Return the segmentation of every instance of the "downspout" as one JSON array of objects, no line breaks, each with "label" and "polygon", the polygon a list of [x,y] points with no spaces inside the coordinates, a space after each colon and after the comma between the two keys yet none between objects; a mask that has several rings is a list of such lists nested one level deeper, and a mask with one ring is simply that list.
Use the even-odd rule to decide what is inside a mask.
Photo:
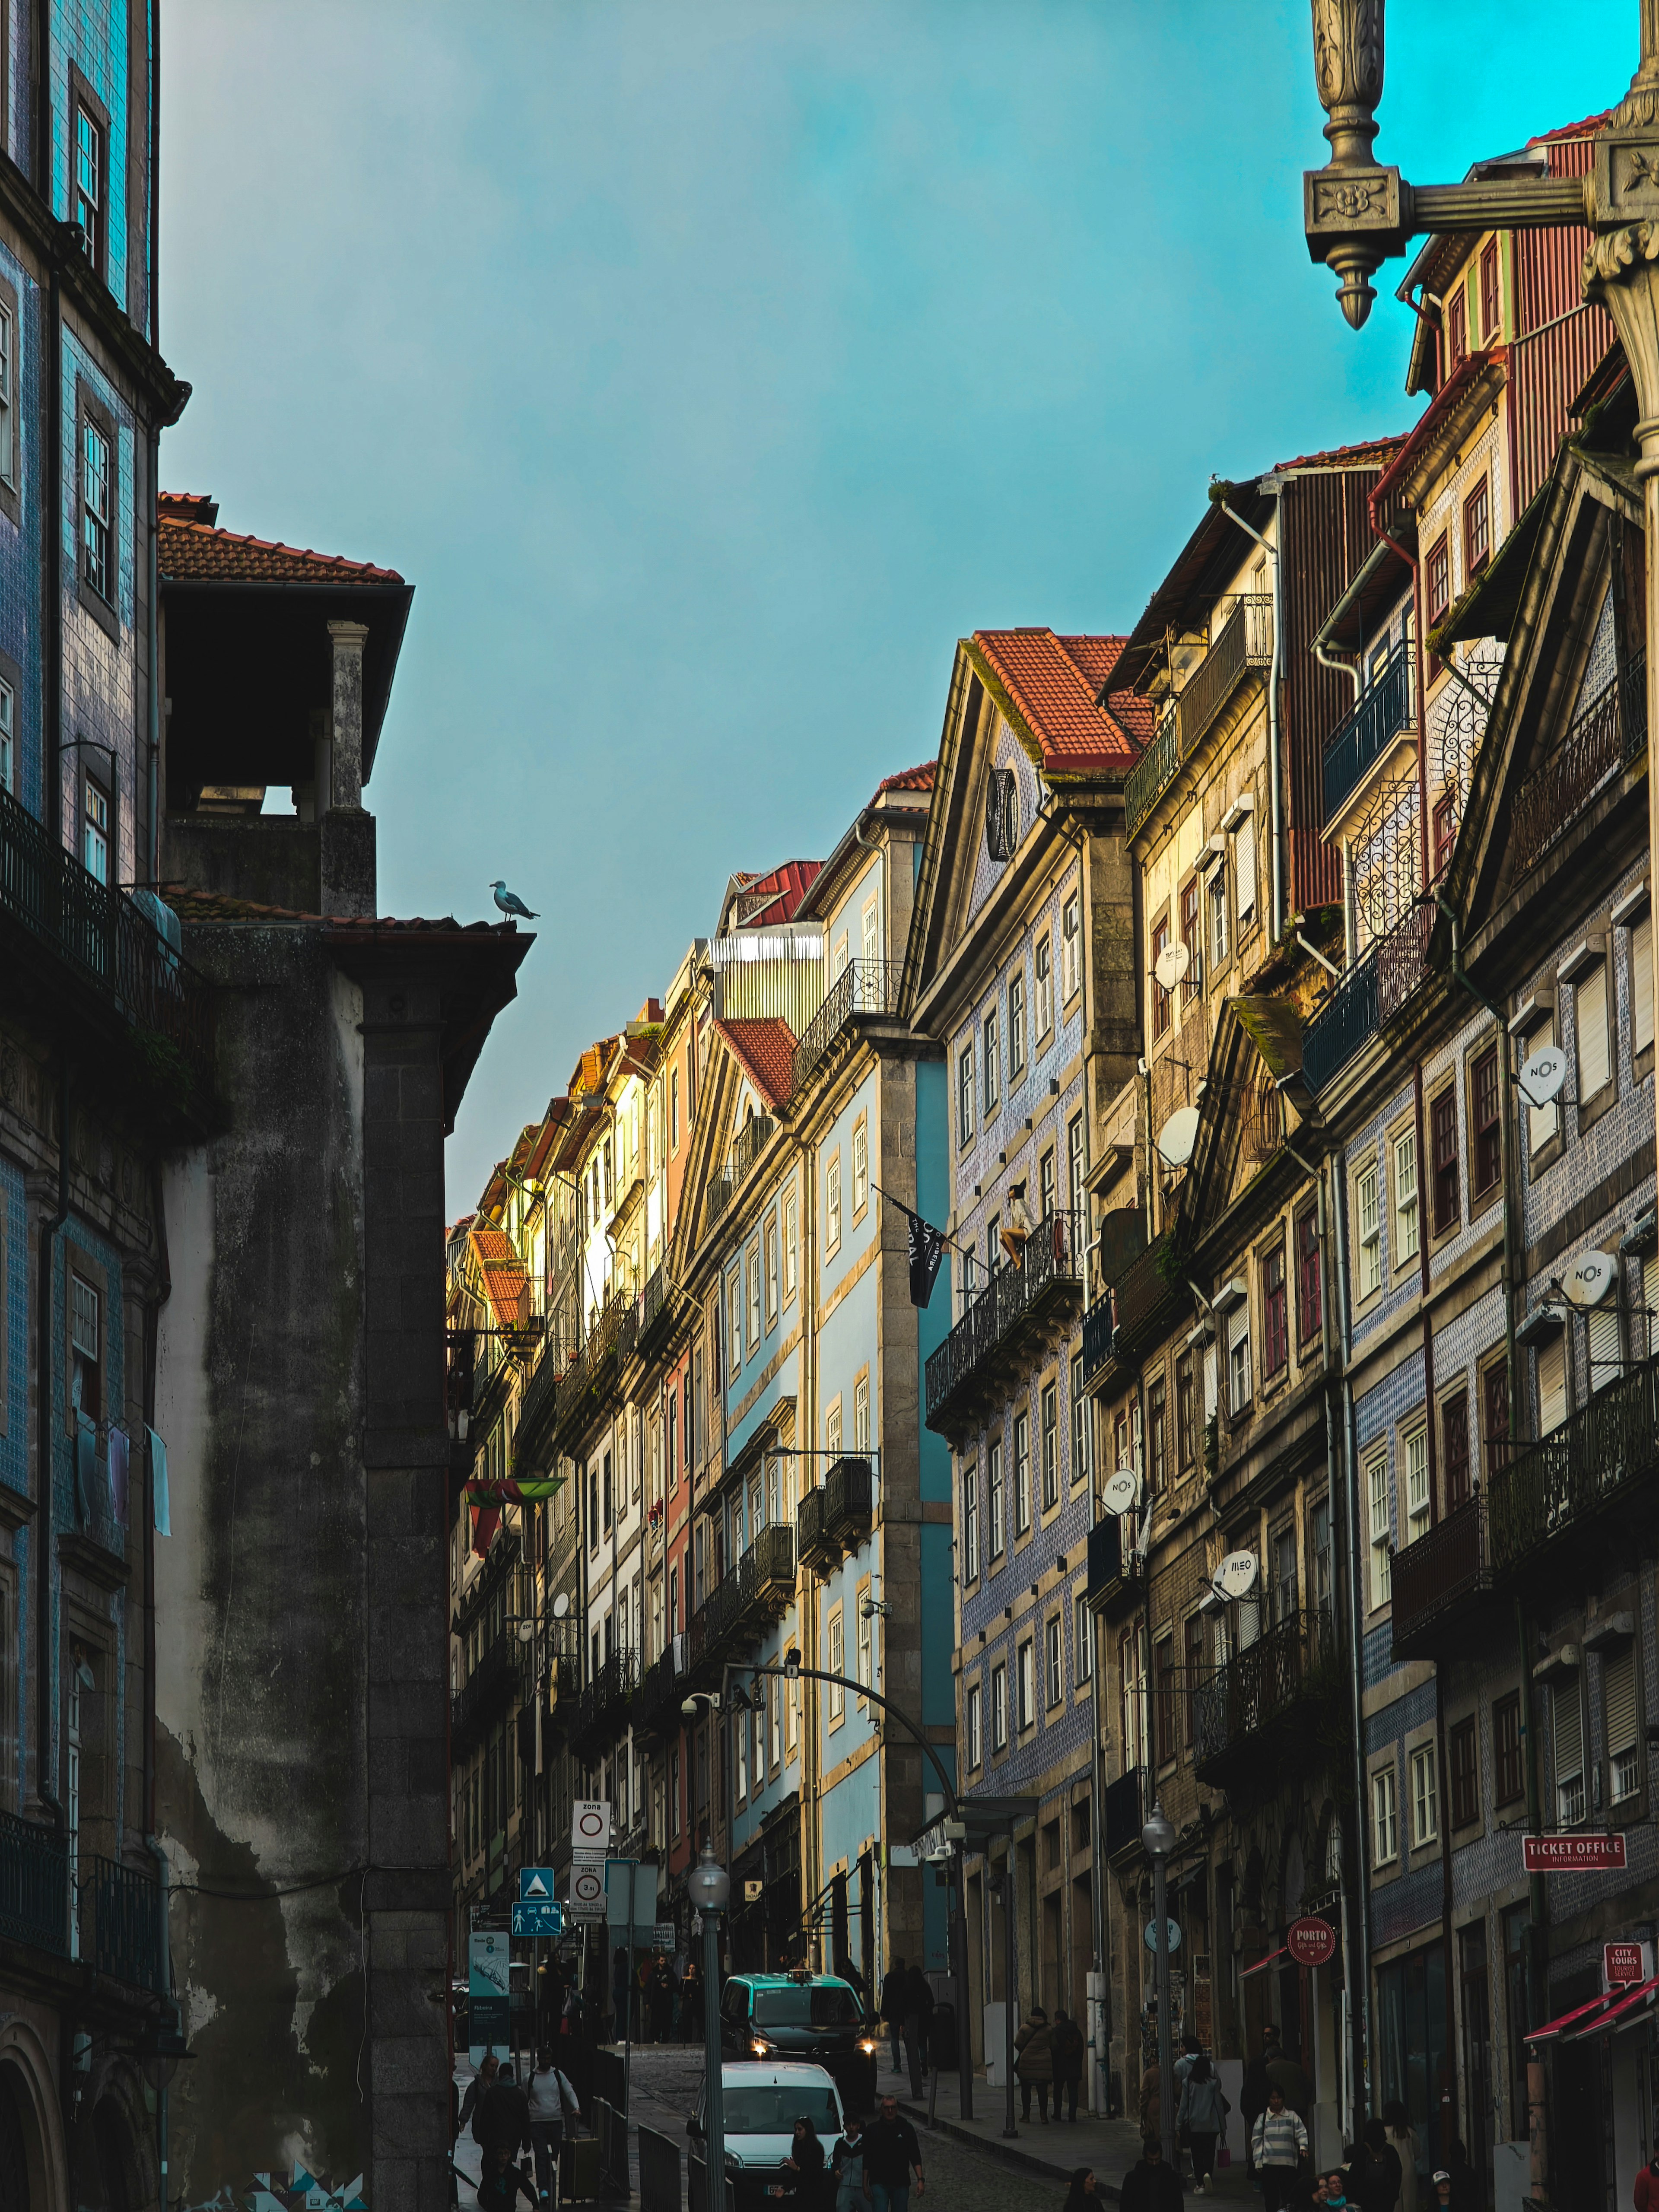
[{"label": "downspout", "polygon": [[1349,1887],[1354,1945],[1349,1981],[1351,1994],[1350,2028],[1353,2088],[1352,2118],[1357,2127],[1369,2104],[1368,2083],[1370,2043],[1370,1893],[1365,1879],[1365,1838],[1368,1822],[1363,1702],[1363,1644],[1358,1555],[1358,1472],[1352,1377],[1352,1319],[1348,1294],[1347,1218],[1345,1187],[1333,1178],[1334,1272],[1338,1294],[1346,1478],[1339,1491],[1346,1525],[1342,1531],[1350,1641],[1348,1672],[1354,1765],[1355,1814],[1352,1837],[1356,1879]]},{"label": "downspout", "polygon": [[1332,653],[1320,638],[1316,638],[1312,648],[1316,659],[1324,666],[1347,678],[1353,684],[1356,704],[1363,693],[1364,683],[1362,672],[1356,664]]},{"label": "downspout", "polygon": [[[170,1944],[170,1865],[155,1827],[155,1743],[157,1665],[155,1622],[155,1547],[156,1528],[155,1466],[147,1436],[145,1442],[145,1613],[144,1658],[146,1682],[143,1788],[144,1844],[156,1863],[158,1887],[159,1960],[163,2026],[179,2026],[173,1998]],[[145,1426],[154,1429],[156,1406],[159,1316],[170,1297],[172,1286],[161,1165],[157,1163],[152,1173],[153,1207],[157,1248],[158,1280],[156,1294],[149,1303],[143,1400]],[[169,2148],[167,2085],[161,2080],[156,2090],[156,2130],[161,2206],[168,2203]]]},{"label": "downspout", "polygon": [[58,1199],[56,1213],[41,1224],[40,1237],[40,1279],[37,1312],[38,1382],[37,1385],[39,1512],[33,1536],[36,1556],[36,1796],[50,1812],[58,1833],[64,1833],[67,1816],[55,1792],[52,1754],[52,1666],[51,1561],[53,1502],[54,1382],[53,1343],[55,1330],[54,1265],[59,1237],[70,1215],[70,1078],[67,1054],[60,1053],[58,1145]]},{"label": "downspout", "polygon": [[50,842],[61,848],[64,839],[63,797],[61,787],[63,657],[62,586],[62,313],[60,270],[54,255],[48,285],[48,388],[46,430],[46,535],[45,572],[45,666],[43,675],[43,760],[45,813]]},{"label": "downspout", "polygon": [[[1217,497],[1217,503],[1229,520],[1261,546],[1273,562],[1273,633],[1268,688],[1268,732],[1270,772],[1272,867],[1272,897],[1270,943],[1276,949],[1282,941],[1284,932],[1284,892],[1279,687],[1283,657],[1283,592],[1279,550],[1227,505],[1224,497]],[[1279,523],[1282,524],[1283,480],[1264,477],[1262,483],[1270,484]]]},{"label": "downspout", "polygon": [[[148,809],[150,852],[149,874],[153,887],[161,881],[159,760],[161,722],[159,644],[159,431],[152,429],[149,437],[149,616]],[[149,0],[148,20],[150,60],[149,210],[147,225],[149,343],[159,353],[159,189],[160,0]],[[166,2166],[163,2155],[163,2197]]]}]

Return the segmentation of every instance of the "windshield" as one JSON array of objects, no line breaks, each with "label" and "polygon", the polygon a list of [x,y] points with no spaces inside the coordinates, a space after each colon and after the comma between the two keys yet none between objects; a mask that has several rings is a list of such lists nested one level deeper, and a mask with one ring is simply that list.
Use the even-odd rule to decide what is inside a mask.
[{"label": "windshield", "polygon": [[746,2135],[790,2136],[797,2118],[810,2117],[827,2148],[840,2132],[840,2118],[832,2089],[805,2083],[793,2085],[735,2084],[728,2081],[724,2087],[724,2126],[727,2138]]},{"label": "windshield", "polygon": [[857,2025],[862,2017],[859,2002],[851,1990],[839,1984],[757,1989],[754,1993],[754,2021],[757,2027],[775,2027],[825,2028],[847,2027]]}]

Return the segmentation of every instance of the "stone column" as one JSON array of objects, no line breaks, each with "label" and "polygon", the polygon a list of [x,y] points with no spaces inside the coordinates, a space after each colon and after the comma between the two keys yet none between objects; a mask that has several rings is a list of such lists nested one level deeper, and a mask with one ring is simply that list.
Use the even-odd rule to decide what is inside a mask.
[{"label": "stone column", "polygon": [[336,809],[361,810],[362,800],[363,769],[363,653],[368,632],[366,625],[350,621],[330,621],[327,626],[331,642],[332,770],[331,793],[319,795],[319,812]]}]

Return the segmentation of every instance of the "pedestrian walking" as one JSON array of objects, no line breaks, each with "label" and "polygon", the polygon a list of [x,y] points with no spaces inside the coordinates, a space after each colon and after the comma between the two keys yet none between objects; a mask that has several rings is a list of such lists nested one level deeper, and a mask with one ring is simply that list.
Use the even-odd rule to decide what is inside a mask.
[{"label": "pedestrian walking", "polygon": [[902,2044],[908,1993],[908,1975],[903,1958],[896,1956],[883,1983],[880,2008],[882,2020],[889,2029],[891,2039],[893,2071],[900,2071],[902,2064]]},{"label": "pedestrian walking", "polygon": [[1073,2171],[1067,2196],[1061,2212],[1099,2212],[1100,2203],[1096,2177],[1092,2168],[1079,2166]]},{"label": "pedestrian walking", "polygon": [[1382,2171],[1387,2179],[1376,2185],[1375,2194],[1378,2212],[1395,2212],[1399,2203],[1402,2183],[1403,2162],[1391,2139],[1386,2121],[1376,2116],[1366,2123],[1363,2137],[1376,2166]]},{"label": "pedestrian walking", "polygon": [[1299,2114],[1289,2106],[1281,2086],[1276,2081],[1270,2083],[1267,2110],[1256,2118],[1253,2131],[1254,2163],[1263,2196],[1263,2212],[1279,2212],[1294,2202],[1302,2159],[1308,2154],[1308,2131]]},{"label": "pedestrian walking", "polygon": [[675,1987],[672,1968],[665,1954],[659,1951],[652,1970],[651,1993],[653,2041],[665,2043],[671,2039]]},{"label": "pedestrian walking", "polygon": [[1398,2201],[1400,2212],[1418,2212],[1419,2190],[1418,2148],[1407,2107],[1400,2100],[1390,2100],[1382,2106],[1382,2117],[1388,2142],[1399,2160],[1401,2172]]},{"label": "pedestrian walking", "polygon": [[534,2160],[537,2187],[541,2203],[556,2203],[560,2159],[566,2124],[574,2126],[580,2111],[574,2087],[556,2065],[551,2051],[544,2047],[538,2051],[526,2090],[531,2142]]},{"label": "pedestrian walking", "polygon": [[704,2032],[704,1996],[702,1979],[696,1960],[693,1958],[688,1960],[681,1990],[681,2033],[683,2041],[701,2041]]},{"label": "pedestrian walking", "polygon": [[1182,2086],[1177,2116],[1177,2132],[1190,2145],[1196,2194],[1207,2193],[1213,2174],[1215,2147],[1218,2136],[1224,2131],[1226,2116],[1231,2108],[1211,2058],[1201,2053],[1195,2054]]},{"label": "pedestrian walking", "polygon": [[1015,2072],[1020,2086],[1023,2118],[1030,2121],[1032,2090],[1036,2092],[1041,2118],[1046,2124],[1048,2118],[1048,2090],[1054,2077],[1052,2031],[1045,2009],[1036,2005],[1015,2039]]},{"label": "pedestrian walking", "polygon": [[1149,2134],[1144,2137],[1141,2160],[1126,2173],[1120,2189],[1120,2212],[1182,2212],[1183,2198],[1179,2178],[1164,2161],[1159,2137]]},{"label": "pedestrian walking", "polygon": [[928,2070],[932,2019],[934,2003],[932,1988],[923,1968],[919,1964],[909,1968],[906,2008],[906,2033],[912,2049],[911,2072],[913,2094],[919,2095]]},{"label": "pedestrian walking", "polygon": [[790,2149],[783,2162],[787,2179],[768,2189],[769,2195],[817,2212],[825,2166],[823,2148],[811,2118],[802,2114],[794,2123]]},{"label": "pedestrian walking", "polygon": [[[1451,2212],[1482,2212],[1484,2196],[1480,2178],[1468,2160],[1466,2146],[1461,2139],[1453,2137],[1446,2147],[1446,2170],[1449,2175]],[[1659,2180],[1654,2188],[1654,2212],[1659,2212]]]},{"label": "pedestrian walking", "polygon": [[914,2173],[917,2197],[923,2194],[925,2184],[920,2146],[911,2122],[899,2114],[896,2098],[889,2094],[881,2099],[878,2116],[864,2136],[864,2179],[872,2212],[908,2212],[911,2178]]},{"label": "pedestrian walking", "polygon": [[1267,2050],[1266,2046],[1247,2063],[1242,2081],[1240,2110],[1244,2124],[1248,2160],[1254,2172],[1254,2155],[1251,2146],[1255,2121],[1267,2108],[1268,2084],[1267,2070]]},{"label": "pedestrian walking", "polygon": [[1157,2062],[1153,2059],[1143,2065],[1139,2097],[1139,2123],[1143,2138],[1154,2137],[1162,2142],[1160,2069]]},{"label": "pedestrian walking", "polygon": [[1378,2158],[1364,2136],[1350,2147],[1346,2154],[1347,2197],[1355,2212],[1391,2212],[1397,2185],[1393,2162]]},{"label": "pedestrian walking", "polygon": [[1298,2063],[1286,2057],[1277,2033],[1270,2033],[1264,2046],[1266,2078],[1269,2085],[1277,2082],[1283,2091],[1286,2105],[1306,2123],[1310,2109],[1310,2088],[1306,2075]]},{"label": "pedestrian walking", "polygon": [[535,2209],[538,2198],[534,2188],[503,2148],[485,2152],[483,2176],[477,2185],[476,2200],[481,2212],[510,2212],[521,2198]]},{"label": "pedestrian walking", "polygon": [[868,2197],[865,2181],[865,2136],[862,2120],[856,2113],[848,2116],[842,2136],[836,2147],[831,2160],[831,2171],[835,2184],[835,2212],[868,2212]]},{"label": "pedestrian walking", "polygon": [[499,2070],[499,2062],[491,2051],[487,2051],[467,2088],[456,2118],[454,2133],[457,2138],[471,2126],[479,2101],[483,2094],[494,2082]]},{"label": "pedestrian walking", "polygon": [[[1054,2084],[1054,2113],[1056,2123],[1065,2117],[1076,2123],[1086,2041],[1080,2027],[1060,2007],[1056,2007],[1051,2033],[1051,2047]],[[1062,2115],[1062,2102],[1069,2101],[1069,2115]]]}]

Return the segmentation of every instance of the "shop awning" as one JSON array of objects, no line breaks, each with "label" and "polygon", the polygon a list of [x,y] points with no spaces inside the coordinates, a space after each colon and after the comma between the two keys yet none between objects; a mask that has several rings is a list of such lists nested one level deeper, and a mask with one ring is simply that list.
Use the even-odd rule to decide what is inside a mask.
[{"label": "shop awning", "polygon": [[1562,2039],[1574,2041],[1605,2032],[1633,2026],[1651,2009],[1659,1990],[1659,1975],[1619,1995],[1615,1992],[1609,1992],[1610,2008]]},{"label": "shop awning", "polygon": [[1571,2027],[1581,2032],[1600,2024],[1599,2020],[1592,2023],[1590,2016],[1602,2014],[1615,1993],[1605,1992],[1555,2018],[1535,2031],[1529,2032],[1522,2039],[1529,2045],[1549,2040],[1559,2039]]},{"label": "shop awning", "polygon": [[1288,1955],[1288,1946],[1283,1946],[1266,1954],[1240,1974],[1239,1979],[1243,1980],[1264,1970],[1278,1959]]}]

